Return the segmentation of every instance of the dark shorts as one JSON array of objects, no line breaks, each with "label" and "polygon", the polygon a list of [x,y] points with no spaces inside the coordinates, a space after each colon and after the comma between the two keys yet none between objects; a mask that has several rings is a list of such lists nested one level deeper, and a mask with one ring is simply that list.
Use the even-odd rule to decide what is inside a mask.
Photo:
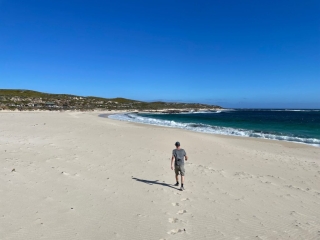
[{"label": "dark shorts", "polygon": [[178,175],[179,175],[179,171],[180,173],[180,175],[183,176],[185,175],[185,170],[184,165],[175,165],[175,174]]}]

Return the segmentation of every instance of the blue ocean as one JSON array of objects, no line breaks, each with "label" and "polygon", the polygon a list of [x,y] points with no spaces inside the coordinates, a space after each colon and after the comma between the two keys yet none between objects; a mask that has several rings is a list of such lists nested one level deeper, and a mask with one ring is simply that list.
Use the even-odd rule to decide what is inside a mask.
[{"label": "blue ocean", "polygon": [[309,144],[320,147],[320,110],[305,110],[301,109],[297,110],[283,109],[228,109],[228,110],[205,112],[195,112],[175,114],[149,113],[141,113],[137,114],[133,113],[110,115],[109,118],[133,122],[186,129],[193,131],[216,134],[240,136],[287,141]]}]

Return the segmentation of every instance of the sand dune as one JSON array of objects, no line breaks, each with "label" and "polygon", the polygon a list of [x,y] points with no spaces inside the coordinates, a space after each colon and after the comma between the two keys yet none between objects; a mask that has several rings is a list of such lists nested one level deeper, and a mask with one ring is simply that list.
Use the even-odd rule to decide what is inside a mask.
[{"label": "sand dune", "polygon": [[[58,112],[8,113],[1,112],[0,117],[0,205],[0,239],[19,239],[23,240],[46,239],[183,239],[320,239],[320,148],[300,144],[247,138],[222,136],[198,133],[175,129],[129,123],[98,117],[98,113],[62,113]],[[170,167],[171,150],[178,139],[189,156],[186,166],[186,191],[181,192],[174,185],[174,174]]]}]

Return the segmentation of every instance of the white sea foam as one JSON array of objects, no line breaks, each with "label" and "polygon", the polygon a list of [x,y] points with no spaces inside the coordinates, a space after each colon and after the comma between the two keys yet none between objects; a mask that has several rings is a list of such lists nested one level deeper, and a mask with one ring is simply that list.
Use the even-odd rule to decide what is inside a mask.
[{"label": "white sea foam", "polygon": [[[320,112],[320,109],[237,109],[239,110],[250,111],[259,111],[276,112]],[[236,108],[234,111],[238,111],[237,110]],[[223,112],[224,111],[226,111],[224,108]],[[227,111],[231,111],[232,110],[227,110]]]},{"label": "white sea foam", "polygon": [[284,112],[282,111],[291,112],[320,112],[320,110],[318,109],[274,109],[270,110],[265,110],[268,111],[277,111]]},{"label": "white sea foam", "polygon": [[303,143],[315,146],[320,146],[320,140],[313,138],[303,138],[294,136],[290,136],[280,135],[262,132],[251,130],[244,129],[240,129],[228,127],[212,126],[204,124],[194,123],[180,123],[175,121],[163,120],[146,117],[140,116],[136,114],[117,114],[113,115],[109,115],[108,118],[125,121],[148,124],[153,125],[169,127],[178,128],[199,132],[216,134],[227,135],[239,136],[246,137],[253,137],[257,138],[277,140],[288,141]]},{"label": "white sea foam", "polygon": [[303,110],[304,109],[287,109],[283,111],[287,111],[300,112],[316,112],[320,111],[320,110],[314,109],[315,110],[309,109],[311,110],[307,109]]}]

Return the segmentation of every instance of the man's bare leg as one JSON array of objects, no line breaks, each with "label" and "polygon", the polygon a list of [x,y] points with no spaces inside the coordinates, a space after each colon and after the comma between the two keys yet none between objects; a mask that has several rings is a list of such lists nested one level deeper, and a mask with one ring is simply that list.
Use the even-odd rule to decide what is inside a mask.
[{"label": "man's bare leg", "polygon": [[175,175],[176,180],[176,184],[173,186],[179,186],[178,175]]},{"label": "man's bare leg", "polygon": [[180,190],[183,191],[184,189],[184,176],[181,175],[181,186]]}]

